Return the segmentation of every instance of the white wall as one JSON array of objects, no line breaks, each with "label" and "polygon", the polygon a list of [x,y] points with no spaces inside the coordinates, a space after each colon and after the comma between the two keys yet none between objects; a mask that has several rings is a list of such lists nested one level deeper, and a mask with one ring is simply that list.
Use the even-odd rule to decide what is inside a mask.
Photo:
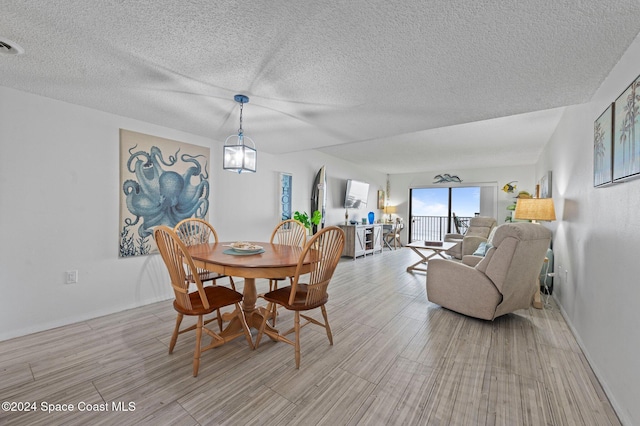
[{"label": "white wall", "polygon": [[555,266],[554,296],[561,306],[563,313],[577,337],[586,355],[624,424],[640,424],[640,334],[638,330],[640,315],[637,303],[640,299],[640,267],[638,245],[640,238],[640,223],[637,218],[640,207],[640,179],[604,188],[593,188],[593,126],[596,119],[626,88],[640,73],[640,36],[631,46],[603,83],[589,103],[567,109],[552,139],[547,146],[536,169],[538,179],[548,170],[553,170],[552,190],[558,221],[553,222]]},{"label": "white wall", "polygon": [[[170,293],[158,278],[159,258],[149,256],[132,259],[118,259],[119,151],[119,127],[126,128],[200,145],[209,145],[207,140],[61,102],[0,87],[0,153],[0,228],[3,234],[0,250],[0,279],[4,296],[0,300],[0,340],[24,334],[166,298]],[[64,285],[64,271],[79,269],[79,285]]]},{"label": "white wall", "polygon": [[[376,189],[383,189],[386,177],[382,174],[364,171],[349,163],[314,152],[275,157],[259,151],[258,173],[239,175],[223,171],[220,163],[221,143],[190,134],[18,91],[0,86],[0,226],[3,242],[0,246],[0,282],[3,292],[0,302],[0,340],[22,335],[118,311],[172,297],[165,269],[158,255],[122,259],[118,258],[119,204],[119,129],[123,128],[198,145],[211,147],[211,175],[210,218],[222,240],[267,240],[279,219],[278,200],[278,176],[281,171],[293,173],[293,209],[309,211],[311,186],[318,168],[326,164],[328,180],[327,224],[344,223],[343,197],[347,178],[353,178],[371,183],[370,198],[375,207]],[[66,270],[79,270],[79,284],[64,284]]]},{"label": "white wall", "polygon": [[[217,228],[221,240],[242,239],[253,239],[268,240],[275,225],[279,219],[279,176],[282,171],[293,175],[293,190],[292,211],[303,211],[309,213],[311,202],[311,190],[316,174],[321,167],[325,166],[327,181],[327,199],[325,225],[335,225],[344,223],[345,210],[343,206],[347,179],[356,179],[370,183],[368,204],[366,208],[349,210],[350,217],[364,218],[369,211],[373,211],[379,219],[380,212],[377,208],[377,190],[384,189],[386,175],[365,170],[353,164],[319,152],[313,151],[275,156],[261,153],[258,146],[258,172],[254,174],[245,174],[239,175],[222,171],[218,174],[211,197],[213,209],[211,222]],[[223,169],[218,155],[213,167],[218,170]]]}]

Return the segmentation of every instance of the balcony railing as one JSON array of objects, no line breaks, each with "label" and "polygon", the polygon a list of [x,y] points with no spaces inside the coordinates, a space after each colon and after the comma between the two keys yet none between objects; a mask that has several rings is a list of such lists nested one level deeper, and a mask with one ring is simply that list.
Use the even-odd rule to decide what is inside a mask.
[{"label": "balcony railing", "polygon": [[[451,220],[451,232],[457,232],[453,222],[453,219],[446,216],[412,216],[411,231],[410,241],[426,240],[427,241],[442,241],[445,235],[448,231],[447,223]],[[460,232],[464,233],[468,226],[469,221],[472,217],[457,217],[460,221]]]}]

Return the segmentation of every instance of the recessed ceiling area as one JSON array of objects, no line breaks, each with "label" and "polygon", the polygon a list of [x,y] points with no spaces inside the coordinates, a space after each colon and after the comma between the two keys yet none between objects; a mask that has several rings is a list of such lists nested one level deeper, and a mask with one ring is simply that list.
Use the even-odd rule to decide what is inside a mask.
[{"label": "recessed ceiling area", "polygon": [[252,99],[244,108],[244,131],[256,141],[258,152],[278,154],[315,149],[384,173],[399,173],[534,163],[557,125],[565,106],[587,102],[640,31],[640,3],[635,0],[608,2],[592,0],[538,0],[529,2],[420,0],[397,2],[362,0],[344,2],[290,1],[252,2],[193,0],[184,3],[166,0],[143,2],[61,0],[50,8],[35,0],[4,0],[0,5],[0,38],[6,37],[23,47],[24,55],[0,55],[0,85],[196,134],[222,142],[237,129],[238,106],[232,97],[241,92]]}]

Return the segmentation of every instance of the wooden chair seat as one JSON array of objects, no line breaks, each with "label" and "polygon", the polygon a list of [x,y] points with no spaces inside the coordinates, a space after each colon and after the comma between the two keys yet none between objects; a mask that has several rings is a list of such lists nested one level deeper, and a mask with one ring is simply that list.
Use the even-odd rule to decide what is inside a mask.
[{"label": "wooden chair seat", "polygon": [[314,309],[325,304],[328,300],[328,294],[325,293],[320,299],[315,300],[311,303],[307,304],[308,285],[299,283],[295,293],[293,303],[289,303],[292,288],[290,285],[265,294],[263,297],[266,301],[276,303],[289,310],[298,311]]},{"label": "wooden chair seat", "polygon": [[206,315],[219,310],[220,308],[241,302],[243,298],[241,294],[233,290],[226,287],[214,286],[205,286],[204,290],[207,300],[209,300],[209,306],[205,307],[201,298],[199,292],[195,291],[188,294],[190,301],[190,309],[185,308],[176,301],[174,300],[173,306],[176,311],[188,316]]}]

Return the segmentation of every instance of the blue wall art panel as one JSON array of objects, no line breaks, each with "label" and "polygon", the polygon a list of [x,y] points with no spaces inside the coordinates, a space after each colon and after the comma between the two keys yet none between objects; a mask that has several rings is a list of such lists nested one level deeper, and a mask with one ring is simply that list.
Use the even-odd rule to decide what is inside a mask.
[{"label": "blue wall art panel", "polygon": [[280,203],[281,221],[292,219],[292,175],[288,173],[280,173]]},{"label": "blue wall art panel", "polygon": [[153,236],[154,226],[165,225],[172,228],[182,219],[193,217],[207,219],[209,203],[209,165],[210,149],[208,148],[121,129],[120,134],[120,208],[119,253],[120,257],[126,257],[149,254],[157,251]]}]

